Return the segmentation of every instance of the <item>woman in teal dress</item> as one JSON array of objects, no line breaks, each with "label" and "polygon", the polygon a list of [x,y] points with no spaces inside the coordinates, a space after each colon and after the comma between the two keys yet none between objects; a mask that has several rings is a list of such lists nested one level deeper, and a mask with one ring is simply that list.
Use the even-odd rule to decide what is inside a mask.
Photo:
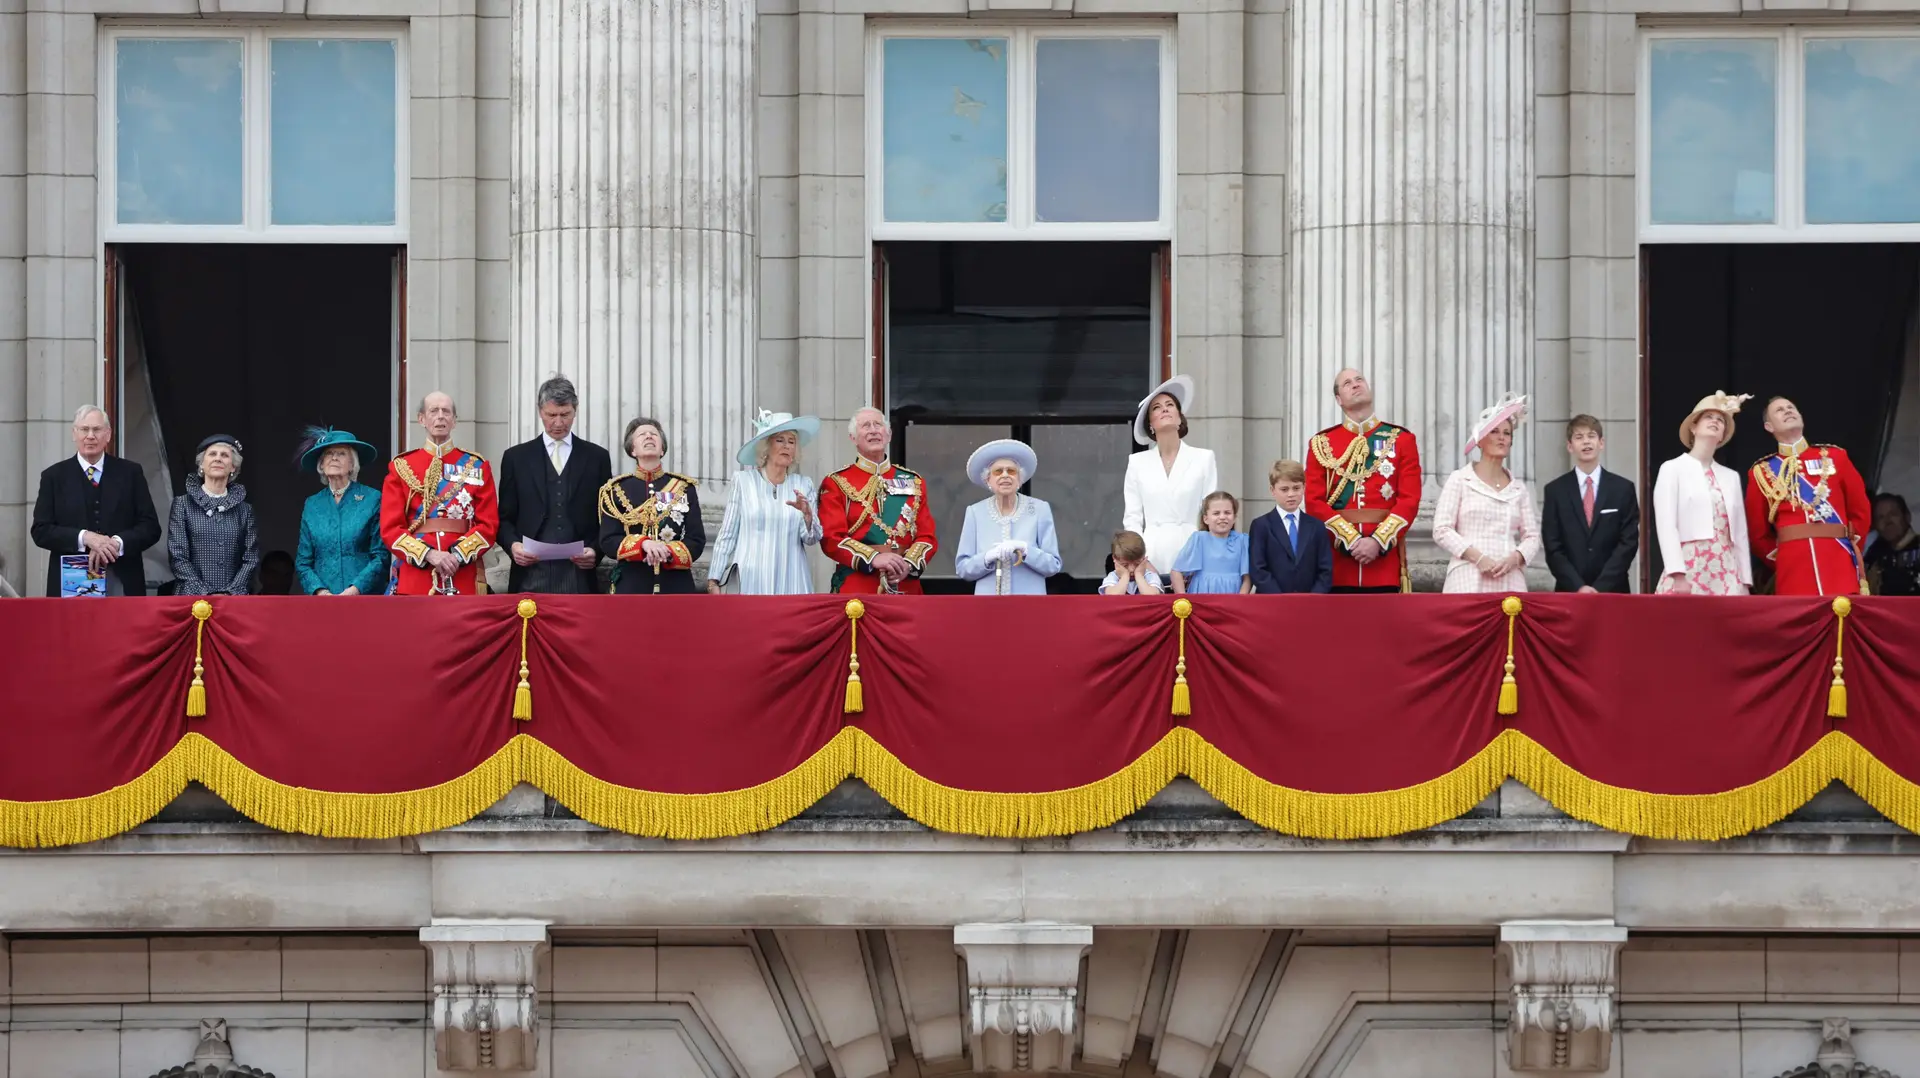
[{"label": "woman in teal dress", "polygon": [[380,491],[357,482],[361,467],[375,459],[375,449],[348,432],[332,429],[309,428],[303,440],[300,461],[302,470],[316,471],[327,485],[305,501],[296,556],[296,571],[302,592],[312,595],[345,595],[384,594],[388,577],[390,553],[383,544],[379,526]]},{"label": "woman in teal dress", "polygon": [[1213,594],[1251,593],[1250,560],[1250,540],[1246,534],[1235,530],[1239,504],[1231,493],[1216,491],[1203,498],[1199,523],[1201,529],[1188,537],[1174,561],[1173,570],[1174,592]]}]

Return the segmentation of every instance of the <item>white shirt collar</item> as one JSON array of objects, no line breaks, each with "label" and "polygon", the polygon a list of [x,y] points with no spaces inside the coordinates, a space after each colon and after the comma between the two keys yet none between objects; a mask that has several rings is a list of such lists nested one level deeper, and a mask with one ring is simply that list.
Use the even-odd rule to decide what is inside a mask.
[{"label": "white shirt collar", "polygon": [[90,464],[81,454],[77,453],[75,458],[84,473],[90,467],[96,469],[95,476],[104,475],[104,466],[107,455],[103,453],[98,463]]},{"label": "white shirt collar", "polygon": [[1580,478],[1579,485],[1583,488],[1588,481],[1594,482],[1597,490],[1597,483],[1603,468],[1596,464],[1591,472],[1583,470],[1577,465],[1573,469]]},{"label": "white shirt collar", "polygon": [[570,451],[573,437],[570,431],[566,437],[557,441],[543,430],[541,436],[545,446],[550,453],[556,445],[563,445]]}]

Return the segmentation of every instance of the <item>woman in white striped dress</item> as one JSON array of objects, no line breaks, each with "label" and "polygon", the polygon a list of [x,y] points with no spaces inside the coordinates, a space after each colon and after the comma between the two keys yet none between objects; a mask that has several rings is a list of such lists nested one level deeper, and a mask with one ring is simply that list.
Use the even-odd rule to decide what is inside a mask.
[{"label": "woman in white striped dress", "polygon": [[737,580],[740,594],[763,595],[808,594],[812,589],[812,571],[806,551],[820,543],[822,531],[817,512],[817,490],[812,480],[798,471],[799,449],[817,434],[818,418],[760,411],[753,436],[740,448],[736,459],[748,467],[736,472],[710,565],[708,591],[719,595],[727,584]]}]

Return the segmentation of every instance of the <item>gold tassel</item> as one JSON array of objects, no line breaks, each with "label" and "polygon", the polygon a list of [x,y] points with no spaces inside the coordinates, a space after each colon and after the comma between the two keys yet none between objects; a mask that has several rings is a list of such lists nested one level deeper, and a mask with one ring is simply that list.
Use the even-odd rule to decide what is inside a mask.
[{"label": "gold tassel", "polygon": [[863,688],[859,672],[860,665],[857,656],[857,623],[864,615],[864,604],[859,599],[850,599],[845,606],[845,612],[850,621],[849,673],[845,691],[844,713],[851,714],[862,713],[864,709]]},{"label": "gold tassel", "polygon": [[203,718],[207,711],[206,691],[203,678],[204,670],[202,643],[205,625],[212,612],[210,601],[199,599],[192,604],[191,613],[196,620],[195,656],[193,678],[188,691],[185,714],[189,718]]},{"label": "gold tassel", "polygon": [[1522,601],[1516,596],[1510,595],[1502,600],[1501,609],[1508,619],[1508,639],[1503,678],[1498,695],[1497,713],[1504,716],[1517,715],[1517,684],[1515,679],[1514,642],[1517,617],[1523,609]]},{"label": "gold tassel", "polygon": [[527,598],[518,601],[517,612],[522,621],[521,648],[518,684],[515,691],[511,718],[521,721],[529,721],[532,717],[532,704],[529,678],[530,670],[527,658],[528,632],[531,620],[537,613],[537,606],[534,600]]},{"label": "gold tassel", "polygon": [[1192,612],[1191,601],[1183,597],[1174,601],[1172,609],[1178,621],[1178,635],[1179,647],[1171,707],[1171,714],[1178,717],[1191,716],[1190,692],[1186,676],[1186,666],[1184,642],[1186,623]]},{"label": "gold tassel", "polygon": [[1832,601],[1832,609],[1838,620],[1836,635],[1836,651],[1832,669],[1833,678],[1830,685],[1826,715],[1831,718],[1844,718],[1848,716],[1846,687],[1843,676],[1842,650],[1844,638],[1845,619],[1851,614],[1851,600],[1845,596],[1839,596]]}]

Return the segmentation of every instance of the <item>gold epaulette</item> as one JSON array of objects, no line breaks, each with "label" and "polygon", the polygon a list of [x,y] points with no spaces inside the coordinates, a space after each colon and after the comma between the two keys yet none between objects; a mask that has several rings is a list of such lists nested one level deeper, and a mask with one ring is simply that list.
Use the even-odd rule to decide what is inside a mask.
[{"label": "gold epaulette", "polygon": [[666,472],[663,471],[662,476],[669,479],[676,480],[682,483],[687,487],[693,487],[697,486],[697,481],[690,477],[678,473]]}]

